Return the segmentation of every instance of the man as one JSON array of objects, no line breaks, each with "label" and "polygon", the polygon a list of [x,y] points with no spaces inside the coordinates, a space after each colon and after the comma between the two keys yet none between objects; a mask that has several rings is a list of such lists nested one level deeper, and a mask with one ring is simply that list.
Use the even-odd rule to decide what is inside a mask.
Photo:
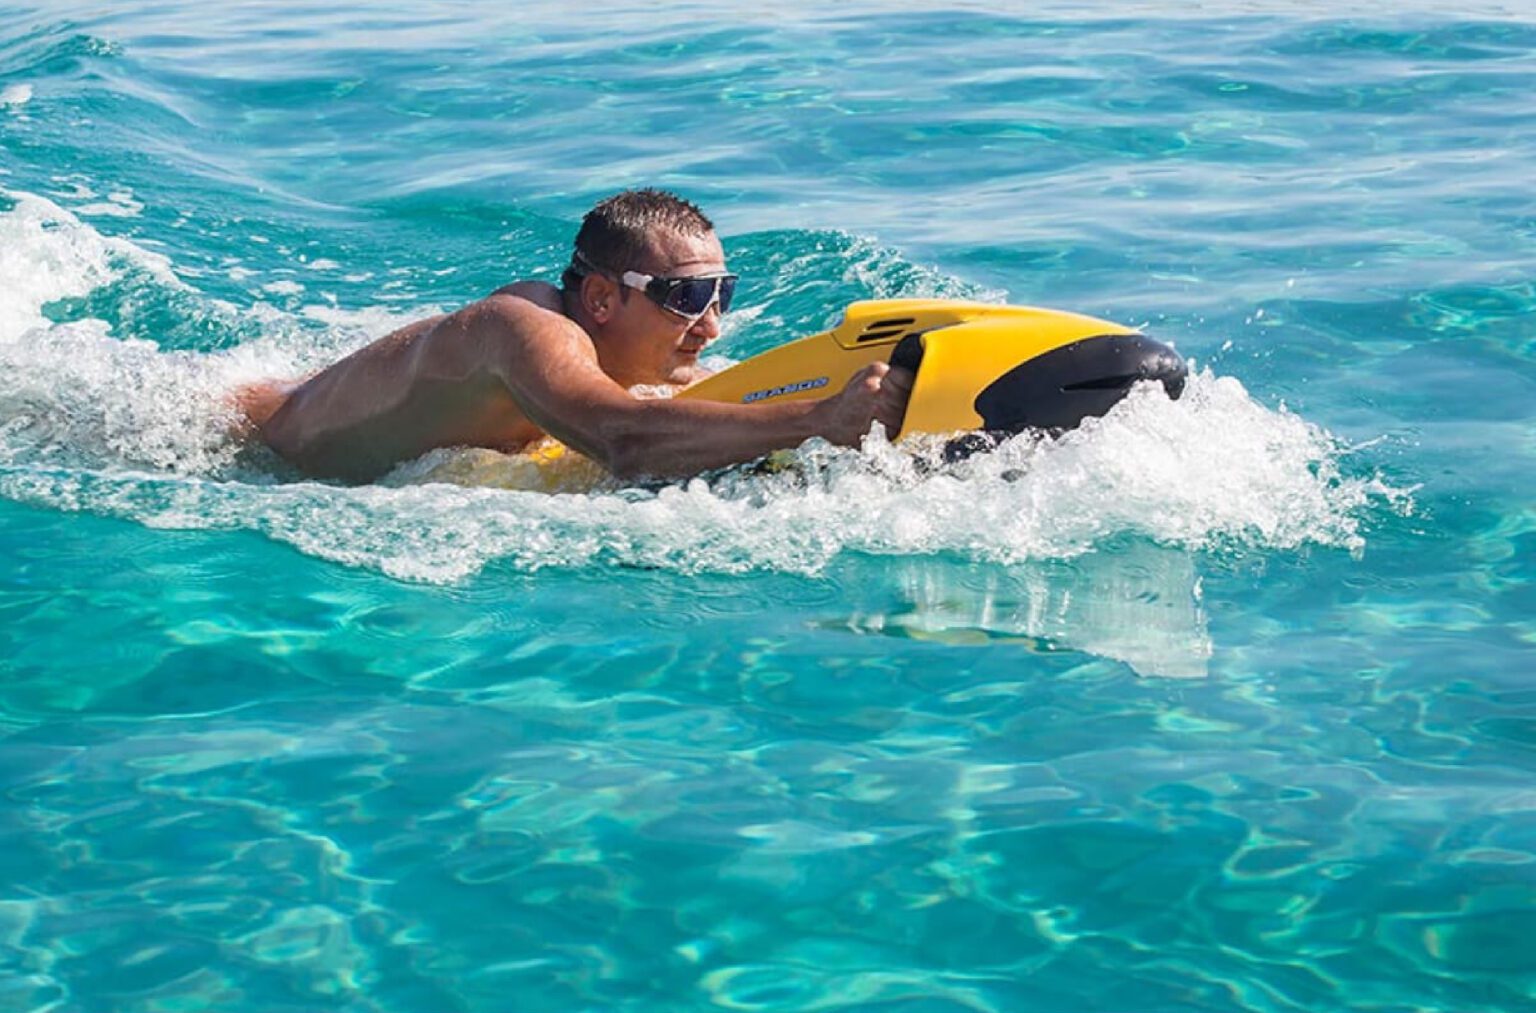
[{"label": "man", "polygon": [[585,216],[560,290],[543,282],[519,281],[457,312],[409,324],[309,378],[290,392],[270,384],[241,392],[240,405],[268,445],[303,471],[321,477],[366,482],[435,447],[477,446],[515,453],[549,434],[622,477],[677,477],[748,460],[817,436],[852,447],[879,421],[893,434],[899,427],[913,379],[909,373],[876,363],[857,373],[840,392],[820,401],[749,405],[635,397],[629,389],[642,385],[684,386],[702,377],[698,356],[719,333],[736,284],[711,223],[696,206],[669,193],[649,189],[624,192],[602,201]]}]

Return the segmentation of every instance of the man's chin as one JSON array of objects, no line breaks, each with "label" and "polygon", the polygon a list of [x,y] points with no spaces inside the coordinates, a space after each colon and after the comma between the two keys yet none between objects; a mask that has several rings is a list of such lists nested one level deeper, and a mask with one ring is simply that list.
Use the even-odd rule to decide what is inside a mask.
[{"label": "man's chin", "polygon": [[671,385],[685,385],[694,382],[706,372],[700,367],[697,354],[678,353],[675,357],[672,366],[666,373],[666,377],[662,382]]}]

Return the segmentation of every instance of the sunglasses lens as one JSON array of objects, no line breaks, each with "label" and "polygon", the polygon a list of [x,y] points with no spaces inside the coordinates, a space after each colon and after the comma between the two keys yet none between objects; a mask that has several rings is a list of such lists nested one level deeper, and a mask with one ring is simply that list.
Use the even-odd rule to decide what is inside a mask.
[{"label": "sunglasses lens", "polygon": [[673,288],[667,297],[667,306],[682,315],[691,317],[703,314],[709,307],[715,296],[716,279],[711,278],[684,281]]},{"label": "sunglasses lens", "polygon": [[711,277],[684,280],[674,286],[667,295],[665,302],[666,307],[684,316],[695,317],[702,315],[718,297],[721,314],[728,310],[736,279],[731,277]]}]

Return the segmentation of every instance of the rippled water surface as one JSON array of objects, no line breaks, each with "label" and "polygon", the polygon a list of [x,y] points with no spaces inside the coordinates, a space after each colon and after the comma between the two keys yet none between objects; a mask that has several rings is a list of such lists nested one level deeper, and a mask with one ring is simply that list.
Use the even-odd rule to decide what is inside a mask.
[{"label": "rippled water surface", "polygon": [[[1536,999],[1536,171],[1536,17],[1520,6],[1414,7],[1356,17],[1316,3],[1068,5],[604,5],[576,14],[542,1],[492,13],[470,3],[0,3],[0,1011],[1085,1011],[1531,1010]],[[603,195],[636,184],[676,188],[713,215],[744,285],[716,353],[737,360],[828,325],[855,298],[930,295],[1061,306],[1142,327],[1195,362],[1180,402],[1144,393],[1057,443],[1027,438],[940,470],[876,438],[859,453],[808,444],[785,471],[558,495],[503,488],[501,465],[450,453],[359,489],[299,481],[231,436],[223,396],[236,383],[311,370],[418,315],[461,304],[517,277],[555,277],[582,212]]]}]

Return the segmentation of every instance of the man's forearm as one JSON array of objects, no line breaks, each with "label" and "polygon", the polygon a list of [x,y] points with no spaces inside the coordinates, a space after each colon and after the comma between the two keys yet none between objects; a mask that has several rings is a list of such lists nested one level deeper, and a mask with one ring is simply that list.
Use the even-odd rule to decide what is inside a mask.
[{"label": "man's forearm", "polygon": [[[694,400],[644,401],[629,399],[583,416],[603,420],[582,432],[554,433],[623,478],[645,475],[675,477],[752,460],[775,450],[793,447],[816,435],[842,446],[856,446],[878,420],[893,434],[899,431],[913,375],[875,362],[856,373],[840,392],[822,400],[750,405]],[[559,422],[551,418],[548,430],[559,429]]]},{"label": "man's forearm", "polygon": [[650,476],[667,478],[682,477],[725,466],[753,460],[776,450],[794,447],[822,432],[818,421],[822,402],[798,402],[769,406],[751,406],[699,401],[639,401],[632,412],[626,412],[603,431],[599,445],[585,451],[622,479]]}]

